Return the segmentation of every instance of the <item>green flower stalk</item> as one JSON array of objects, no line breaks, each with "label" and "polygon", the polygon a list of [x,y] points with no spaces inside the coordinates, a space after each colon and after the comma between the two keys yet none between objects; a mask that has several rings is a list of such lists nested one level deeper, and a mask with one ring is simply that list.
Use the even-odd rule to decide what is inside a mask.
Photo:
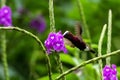
[{"label": "green flower stalk", "polygon": [[[85,32],[86,37],[89,41],[89,46],[91,47],[92,42],[89,29],[87,23],[86,24],[86,20],[85,16],[84,11],[81,0],[77,0],[76,2],[77,2],[80,15],[80,16],[82,20]],[[82,54],[82,56],[84,59],[85,61],[87,58],[87,54]]]},{"label": "green flower stalk", "polygon": [[[54,21],[54,8],[53,8],[53,0],[49,0],[49,18],[50,18],[50,32],[55,32],[55,21]],[[49,73],[49,80],[52,80],[52,72]],[[51,71],[51,67],[49,68],[49,71]],[[50,64],[50,66],[52,65]],[[48,55],[48,54],[47,54]],[[49,56],[48,56],[49,57]]]},{"label": "green flower stalk", "polygon": [[[56,54],[56,60],[58,64],[60,74],[64,73],[63,67],[62,64],[60,57],[60,55],[58,54]],[[65,75],[64,77],[63,75],[62,80],[66,80]]]},{"label": "green flower stalk", "polygon": [[5,32],[2,32],[1,37],[1,42],[2,54],[2,58],[4,70],[5,80],[9,80],[8,65],[7,60],[6,47],[6,36]]},{"label": "green flower stalk", "polygon": [[[9,75],[8,66],[7,59],[6,46],[6,33],[3,31],[1,34],[1,45],[2,55],[2,59],[4,70],[4,72],[5,80],[9,80]],[[0,8],[1,11],[0,12],[1,16],[0,16],[3,20],[4,19],[4,21],[2,20],[0,21],[0,25],[6,26],[10,26],[12,23],[11,15],[11,11],[10,7],[5,6],[6,0],[1,0],[1,7],[3,8]],[[7,21],[7,20],[9,16],[9,21]],[[5,12],[6,11],[8,12]]]},{"label": "green flower stalk", "polygon": [[1,0],[1,5],[2,7],[5,6],[6,0]]},{"label": "green flower stalk", "polygon": [[55,32],[56,30],[55,29],[55,25],[54,14],[53,1],[54,0],[49,0],[49,12],[50,24],[50,32]]},{"label": "green flower stalk", "polygon": [[[103,40],[107,26],[106,23],[103,27],[99,41],[98,46],[98,56],[99,58],[102,54],[102,46]],[[97,61],[99,62],[100,72],[100,76],[101,80],[103,80],[102,77],[102,69],[103,63],[102,65],[102,60]]]},{"label": "green flower stalk", "polygon": [[[49,12],[50,24],[50,32],[56,32],[55,26],[54,13],[53,0],[49,0]],[[57,55],[56,59],[57,57],[56,62],[60,64],[58,66],[61,74],[62,72],[63,74],[63,67],[60,59],[60,55],[58,53]],[[63,77],[62,80],[65,80],[65,77]]]},{"label": "green flower stalk", "polygon": [[90,43],[89,41],[90,45],[91,47],[91,41],[92,43],[91,39],[90,32],[88,28],[88,26],[86,22],[86,19],[84,13],[83,7],[81,1],[82,0],[77,0],[78,7],[79,9],[80,15],[82,19],[83,24],[85,29],[84,28],[86,35],[87,39],[89,39]]},{"label": "green flower stalk", "polygon": [[[108,34],[107,47],[107,53],[110,53],[111,51],[111,38],[112,34],[111,36],[112,32],[112,12],[113,11],[109,10],[108,19]],[[107,58],[106,59],[106,64],[110,66],[110,57],[109,57]]]}]

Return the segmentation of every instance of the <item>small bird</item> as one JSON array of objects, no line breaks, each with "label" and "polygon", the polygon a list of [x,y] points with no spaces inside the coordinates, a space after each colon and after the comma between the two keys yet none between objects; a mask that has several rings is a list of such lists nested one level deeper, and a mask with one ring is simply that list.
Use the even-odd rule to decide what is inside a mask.
[{"label": "small bird", "polygon": [[72,47],[76,47],[81,50],[83,51],[87,51],[90,52],[95,53],[95,51],[91,49],[88,45],[85,45],[87,44],[83,41],[82,37],[81,33],[82,35],[82,28],[80,24],[78,22],[75,27],[75,29],[76,35],[74,35],[69,31],[65,31],[65,33],[63,35],[64,39],[64,43],[67,45],[71,46]]}]

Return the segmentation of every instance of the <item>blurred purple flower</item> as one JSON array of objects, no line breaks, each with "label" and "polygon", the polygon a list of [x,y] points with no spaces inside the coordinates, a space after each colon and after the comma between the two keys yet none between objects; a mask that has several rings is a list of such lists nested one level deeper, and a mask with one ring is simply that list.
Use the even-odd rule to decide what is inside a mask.
[{"label": "blurred purple flower", "polygon": [[117,75],[116,65],[112,64],[112,67],[111,67],[107,65],[103,68],[103,76],[104,80],[118,80]]},{"label": "blurred purple flower", "polygon": [[7,6],[3,6],[0,10],[0,25],[5,26],[12,26],[12,20],[11,16],[12,16],[11,8]]},{"label": "blurred purple flower", "polygon": [[27,15],[28,14],[28,10],[24,8],[20,8],[17,10],[19,15],[22,16],[23,15]]},{"label": "blurred purple flower", "polygon": [[30,21],[30,26],[34,29],[35,29],[39,32],[41,33],[45,31],[46,27],[46,23],[44,18],[42,17],[44,16],[39,15],[41,16],[39,16],[36,18],[32,19],[31,23]]},{"label": "blurred purple flower", "polygon": [[59,32],[55,33],[51,33],[49,34],[47,39],[45,41],[45,46],[47,50],[48,54],[52,51],[50,50],[54,50],[58,52],[63,51],[65,53],[67,53],[67,51],[65,47],[63,39],[63,36],[60,30]]}]

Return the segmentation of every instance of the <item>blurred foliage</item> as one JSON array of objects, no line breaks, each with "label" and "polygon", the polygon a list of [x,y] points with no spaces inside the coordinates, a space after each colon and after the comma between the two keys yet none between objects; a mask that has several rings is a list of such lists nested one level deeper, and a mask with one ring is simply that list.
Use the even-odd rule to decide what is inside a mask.
[{"label": "blurred foliage", "polygon": [[[9,72],[11,79],[12,80],[48,80],[48,74],[46,64],[46,58],[38,44],[31,38],[30,37],[18,32],[14,31],[7,31],[7,51],[9,68]],[[111,9],[113,13],[113,18],[112,45],[112,51],[119,49],[120,49],[120,41],[119,43],[120,37],[120,32],[119,34],[120,26],[120,0],[81,0],[84,10],[87,22],[91,36],[92,40],[92,48],[93,48],[97,51],[97,45],[103,25],[108,22],[108,10]],[[21,28],[25,29],[33,33],[38,36],[42,40],[43,44],[49,33],[49,15],[48,0],[41,0],[37,1],[33,0],[7,0],[7,5],[11,7],[13,12],[13,26],[17,26]],[[76,0],[54,0],[54,11],[55,17],[56,29],[57,31],[61,30],[63,34],[65,32],[64,31],[68,30],[74,33],[73,29],[76,21],[80,21],[82,24],[81,19],[81,17],[79,11]],[[67,70],[79,64],[85,60],[84,57],[87,59],[93,58],[94,55],[94,58],[97,54],[96,55],[92,54],[88,54],[85,52],[82,52],[75,48],[70,48],[72,47],[67,46],[69,53],[67,54],[60,53],[61,61],[62,61],[64,66],[64,70]],[[96,62],[92,64],[86,65],[86,66],[80,69],[73,72],[67,76],[67,80],[99,80],[99,75],[97,70],[98,66]],[[42,15],[45,19],[47,27],[46,29],[43,33],[39,33],[35,30],[32,29],[29,24],[32,19],[38,15]],[[59,74],[57,70],[58,69],[53,55],[50,55],[50,56],[52,67],[53,76],[55,77]],[[118,65],[116,66],[120,66],[120,63],[119,56],[113,56],[111,60],[113,60],[110,62]],[[3,69],[1,59],[0,61],[0,80],[4,79],[3,73]],[[107,33],[106,35],[103,46],[103,54],[105,54],[106,53],[106,49]],[[88,40],[84,34],[84,31],[83,33],[83,39],[87,42]],[[120,67],[118,67],[118,72],[120,72]],[[87,55],[88,56],[84,56],[81,54],[87,54]],[[120,73],[118,73],[119,78],[120,80]],[[18,11],[20,10],[24,11],[22,12]],[[105,60],[103,60],[104,62],[105,64]]]}]

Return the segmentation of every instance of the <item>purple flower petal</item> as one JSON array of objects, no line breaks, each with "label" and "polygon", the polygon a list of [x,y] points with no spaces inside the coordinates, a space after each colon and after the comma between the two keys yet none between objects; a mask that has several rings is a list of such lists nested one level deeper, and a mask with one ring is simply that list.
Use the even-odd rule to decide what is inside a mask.
[{"label": "purple flower petal", "polygon": [[58,52],[62,51],[63,47],[63,45],[60,41],[56,41],[53,45],[54,50],[56,50]]},{"label": "purple flower petal", "polygon": [[67,51],[64,44],[63,37],[62,33],[60,32],[56,33],[50,33],[48,36],[48,37],[45,42],[45,46],[47,50],[47,52],[49,52],[53,49],[58,52],[63,51],[65,53],[67,53]]},{"label": "purple flower petal", "polygon": [[6,6],[4,6],[4,8],[3,6],[1,10],[2,14],[1,12],[2,16],[11,16],[12,13],[10,7]]},{"label": "purple flower petal", "polygon": [[12,14],[10,7],[6,6],[5,6],[1,8],[0,11],[0,25],[5,26],[11,26],[12,24],[11,14]]},{"label": "purple flower petal", "polygon": [[107,65],[103,68],[103,76],[104,80],[118,80],[117,75],[116,65],[112,64],[112,67],[111,67]]},{"label": "purple flower petal", "polygon": [[49,41],[54,42],[56,41],[56,33],[50,33],[48,37]]},{"label": "purple flower petal", "polygon": [[111,70],[110,66],[106,65],[103,70],[103,75],[106,76],[110,76]]},{"label": "purple flower petal", "polygon": [[35,29],[39,32],[41,33],[45,31],[46,27],[46,23],[44,18],[42,17],[44,16],[38,16],[38,17],[31,20],[30,25],[33,29]]}]

